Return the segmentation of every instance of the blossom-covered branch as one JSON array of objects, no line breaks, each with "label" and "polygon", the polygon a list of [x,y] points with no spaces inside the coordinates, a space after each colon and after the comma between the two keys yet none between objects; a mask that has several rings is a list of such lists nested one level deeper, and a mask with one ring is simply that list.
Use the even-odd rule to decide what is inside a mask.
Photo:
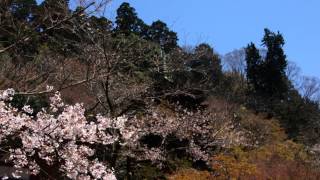
[{"label": "blossom-covered branch", "polygon": [[113,170],[107,167],[106,162],[100,162],[95,156],[95,151],[92,147],[97,144],[106,145],[114,143],[120,135],[108,133],[107,128],[117,129],[121,129],[124,123],[115,123],[114,119],[106,118],[98,116],[96,121],[88,121],[84,114],[85,111],[82,104],[66,105],[62,102],[59,91],[50,99],[50,109],[44,109],[34,117],[32,116],[33,110],[28,106],[22,107],[22,112],[8,104],[14,94],[14,90],[10,89],[3,92],[0,96],[0,143],[7,145],[8,152],[10,152],[8,160],[13,163],[17,171],[15,175],[19,174],[19,169],[28,168],[32,174],[37,174],[41,171],[43,166],[59,167],[59,171],[65,174],[68,178],[75,179],[107,179],[109,180],[116,179]]}]

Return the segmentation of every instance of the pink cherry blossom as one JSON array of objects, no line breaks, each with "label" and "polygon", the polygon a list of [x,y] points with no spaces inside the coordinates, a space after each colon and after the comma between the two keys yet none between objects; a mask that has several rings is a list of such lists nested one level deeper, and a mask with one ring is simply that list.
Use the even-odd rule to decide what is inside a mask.
[{"label": "pink cherry blossom", "polygon": [[[34,174],[38,174],[41,170],[41,166],[37,163],[36,158],[37,157],[45,161],[47,165],[59,164],[60,171],[66,174],[66,176],[72,179],[116,179],[114,175],[114,171],[108,168],[106,164],[97,160],[92,161],[90,157],[95,154],[95,150],[84,144],[111,144],[119,139],[118,135],[112,135],[104,131],[109,128],[123,129],[126,118],[123,117],[117,122],[113,119],[97,116],[98,122],[89,122],[84,115],[85,111],[82,104],[66,105],[63,103],[59,92],[57,92],[50,99],[50,112],[44,109],[34,117],[30,116],[33,112],[31,106],[25,106],[19,111],[6,102],[14,95],[14,90],[10,89],[2,92],[0,96],[0,143],[6,143],[8,138],[21,139],[22,147],[13,147],[8,149],[9,156],[8,160],[14,163],[14,167],[18,169],[27,168]],[[18,177],[19,172],[16,172],[13,176]]]}]

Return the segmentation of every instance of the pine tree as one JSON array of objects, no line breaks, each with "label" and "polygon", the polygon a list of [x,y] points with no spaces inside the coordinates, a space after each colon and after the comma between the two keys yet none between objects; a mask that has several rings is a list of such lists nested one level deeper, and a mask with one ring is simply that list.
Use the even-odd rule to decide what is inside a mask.
[{"label": "pine tree", "polygon": [[178,38],[176,33],[172,31],[167,27],[166,23],[163,22],[159,20],[154,22],[153,22],[149,29],[148,34],[148,39],[157,43],[160,44],[161,48],[167,53],[177,46],[177,42]]},{"label": "pine tree", "polygon": [[123,2],[117,10],[116,25],[116,32],[123,33],[121,34],[129,35],[130,33],[134,33],[141,36],[146,33],[147,25],[140,19],[139,19],[137,14],[134,8],[130,6],[130,4],[126,2],[124,4]]},{"label": "pine tree", "polygon": [[287,65],[286,55],[284,53],[283,47],[285,43],[283,37],[279,32],[277,33],[272,32],[268,29],[265,29],[265,33],[264,37],[262,41],[263,45],[268,49],[267,53],[266,58],[264,62],[264,67],[262,72],[264,73],[264,80],[266,93],[271,95],[282,96],[288,91],[288,83],[287,78],[285,72]]},{"label": "pine tree", "polygon": [[195,48],[195,57],[199,63],[197,69],[203,72],[209,81],[209,82],[206,83],[217,85],[221,79],[222,77],[222,70],[221,61],[218,55],[216,53],[215,54],[213,49],[209,44],[203,43],[202,43]]},{"label": "pine tree", "polygon": [[284,43],[284,39],[280,33],[275,33],[265,28],[265,34],[262,40],[263,46],[267,48],[267,53],[265,58],[263,60],[261,57],[258,50],[253,43],[249,44],[246,49],[247,75],[248,81],[253,87],[254,92],[263,95],[271,97],[282,98],[288,91],[288,81],[285,72],[287,65],[286,55],[284,53],[283,47]]},{"label": "pine tree", "polygon": [[259,75],[259,73],[261,69],[262,60],[260,55],[259,52],[259,51],[253,43],[250,43],[246,48],[245,50],[246,54],[246,62],[247,66],[246,69],[246,73],[247,79],[249,84],[252,85],[254,90],[258,91],[262,88],[261,85],[261,78]]},{"label": "pine tree", "polygon": [[213,55],[214,57],[214,52],[212,47],[209,44],[203,43],[199,44],[195,49],[195,54],[197,58],[202,59],[212,59]]},{"label": "pine tree", "polygon": [[89,21],[92,26],[98,31],[103,33],[104,32],[110,32],[112,28],[112,21],[111,21],[108,19],[104,17],[100,17],[92,16],[88,19],[91,21]]}]

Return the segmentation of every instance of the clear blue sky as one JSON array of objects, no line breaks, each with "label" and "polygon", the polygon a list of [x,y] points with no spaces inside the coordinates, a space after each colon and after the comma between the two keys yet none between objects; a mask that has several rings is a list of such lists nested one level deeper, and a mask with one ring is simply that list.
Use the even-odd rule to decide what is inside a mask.
[{"label": "clear blue sky", "polygon": [[[295,62],[302,68],[303,74],[311,76],[316,76],[320,78],[320,11],[320,0],[127,0],[136,10],[140,18],[149,24],[156,20],[160,19],[167,23],[170,28],[178,33],[180,41],[180,45],[195,45],[202,42],[206,42],[213,46],[218,53],[224,54],[236,49],[246,46],[251,41],[260,46],[263,33],[263,29],[266,27],[274,31],[279,31],[283,34],[286,41],[285,50],[289,60]],[[107,10],[106,16],[112,19],[116,16],[116,10],[124,0],[112,0]]]},{"label": "clear blue sky", "polygon": [[[320,0],[127,0],[136,10],[140,18],[149,24],[153,21],[159,19],[167,23],[169,27],[178,33],[181,45],[188,44],[194,45],[204,41],[212,45],[217,52],[224,54],[238,48],[245,46],[251,41],[260,46],[263,33],[263,29],[267,27],[274,31],[279,31],[283,34],[286,41],[285,50],[289,60],[296,62],[302,68],[303,74],[320,77]],[[115,10],[124,1],[120,0],[113,0],[106,15],[112,18],[116,16]]]}]

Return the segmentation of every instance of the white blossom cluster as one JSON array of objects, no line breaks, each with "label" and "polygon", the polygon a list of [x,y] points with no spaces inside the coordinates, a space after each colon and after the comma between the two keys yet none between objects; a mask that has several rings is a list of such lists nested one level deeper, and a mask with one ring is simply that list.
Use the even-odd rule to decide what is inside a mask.
[{"label": "white blossom cluster", "polygon": [[[235,129],[232,122],[228,108],[216,109],[209,113],[201,112],[197,112],[191,113],[187,111],[181,112],[176,112],[170,115],[168,113],[156,108],[151,108],[149,113],[145,116],[141,118],[131,118],[129,121],[127,117],[109,118],[98,114],[93,120],[88,120],[85,116],[85,110],[82,104],[68,105],[64,104],[58,91],[50,99],[50,109],[43,109],[33,117],[33,109],[29,106],[24,106],[21,111],[11,106],[10,101],[14,94],[14,90],[10,89],[0,93],[0,144],[6,144],[6,148],[9,142],[21,142],[21,145],[10,144],[9,148],[0,150],[5,151],[9,154],[8,160],[13,163],[15,168],[20,169],[25,168],[29,169],[31,173],[36,174],[44,170],[41,163],[45,162],[47,166],[51,166],[58,167],[60,172],[64,174],[71,179],[101,179],[112,180],[116,179],[113,169],[108,166],[105,161],[101,163],[95,156],[96,153],[94,147],[101,145],[109,145],[120,142],[121,156],[128,156],[137,160],[148,160],[161,166],[167,156],[166,141],[173,135],[180,140],[187,140],[188,144],[184,147],[178,147],[183,149],[195,160],[202,160],[208,162],[210,158],[210,153],[216,146],[225,147],[243,142],[241,132]],[[161,137],[160,145],[156,147],[149,147],[141,143],[140,139],[150,134],[156,135]],[[19,172],[14,174],[16,178]]]},{"label": "white blossom cluster", "polygon": [[119,135],[111,134],[105,130],[109,128],[118,129],[122,129],[127,118],[119,118],[119,121],[101,116],[97,116],[97,121],[93,121],[89,122],[84,115],[84,109],[82,104],[66,105],[62,102],[59,92],[49,99],[51,102],[49,110],[42,109],[35,117],[31,116],[33,110],[28,106],[23,107],[22,112],[8,104],[14,94],[14,90],[10,89],[0,93],[0,144],[8,144],[10,139],[14,142],[21,142],[21,146],[16,143],[10,144],[9,148],[1,150],[6,152],[9,156],[8,160],[13,163],[15,168],[18,170],[14,175],[19,174],[19,169],[28,168],[32,174],[37,174],[43,170],[40,162],[45,162],[47,166],[58,166],[60,171],[65,174],[69,179],[97,179],[116,180],[113,169],[107,168],[107,165],[94,158],[95,150],[89,147],[96,144],[108,145],[113,143],[119,139]]},{"label": "white blossom cluster", "polygon": [[[168,113],[156,108],[151,109],[150,115],[140,119],[134,118],[130,120],[130,126],[125,129],[131,128],[130,132],[132,133],[129,140],[126,145],[130,146],[130,150],[129,155],[140,160],[150,160],[155,163],[158,163],[164,161],[167,153],[166,147],[166,142],[172,135],[181,140],[188,140],[188,144],[186,147],[182,147],[195,161],[200,160],[207,162],[209,161],[212,150],[216,147],[228,147],[241,144],[244,142],[242,132],[234,127],[231,114],[227,109],[212,113],[201,112],[201,111],[192,113],[187,111],[182,112],[178,112],[172,115],[168,115]],[[149,134],[157,135],[162,138],[161,146],[149,148],[138,142],[142,137]]]}]

